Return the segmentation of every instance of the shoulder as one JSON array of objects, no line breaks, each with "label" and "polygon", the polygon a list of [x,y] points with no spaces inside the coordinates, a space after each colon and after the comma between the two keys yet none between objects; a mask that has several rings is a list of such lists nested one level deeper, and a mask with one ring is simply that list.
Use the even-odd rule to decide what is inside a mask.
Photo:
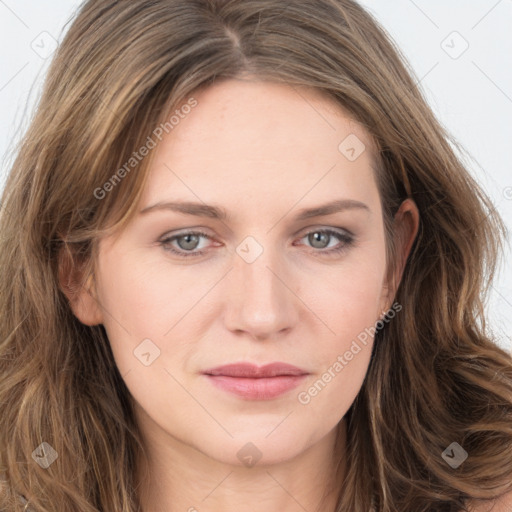
[{"label": "shoulder", "polygon": [[510,492],[498,499],[487,501],[480,500],[476,500],[469,502],[467,508],[468,512],[512,512],[512,492]]}]

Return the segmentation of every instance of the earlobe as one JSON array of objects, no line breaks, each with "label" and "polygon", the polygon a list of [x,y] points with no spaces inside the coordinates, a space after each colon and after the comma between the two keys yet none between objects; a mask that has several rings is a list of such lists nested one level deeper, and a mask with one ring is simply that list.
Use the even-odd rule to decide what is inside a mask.
[{"label": "earlobe", "polygon": [[59,253],[59,266],[58,271],[59,283],[59,287],[67,298],[70,307],[73,313],[81,323],[91,326],[97,325],[103,323],[103,317],[100,305],[98,299],[93,275],[91,274],[83,284],[82,281],[82,268],[76,268],[72,263],[69,255],[61,250]]}]

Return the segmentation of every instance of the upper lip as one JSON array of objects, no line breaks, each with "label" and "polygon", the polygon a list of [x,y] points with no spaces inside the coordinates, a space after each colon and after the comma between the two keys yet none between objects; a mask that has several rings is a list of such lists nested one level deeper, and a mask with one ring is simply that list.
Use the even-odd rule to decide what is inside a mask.
[{"label": "upper lip", "polygon": [[278,362],[267,364],[263,366],[258,366],[251,363],[241,362],[215,367],[202,372],[205,374],[215,376],[243,377],[248,378],[257,378],[272,377],[285,375],[303,375],[308,374],[308,372],[300,368],[286,363]]}]

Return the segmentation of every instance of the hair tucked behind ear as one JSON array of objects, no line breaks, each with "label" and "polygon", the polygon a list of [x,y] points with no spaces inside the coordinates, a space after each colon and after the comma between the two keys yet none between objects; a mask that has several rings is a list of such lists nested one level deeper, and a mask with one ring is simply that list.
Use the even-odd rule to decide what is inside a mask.
[{"label": "hair tucked behind ear", "polygon": [[[103,325],[84,325],[72,314],[61,277],[67,268],[84,285],[93,273],[98,237],[129,222],[138,204],[152,156],[139,160],[121,180],[118,172],[178,106],[215,81],[242,76],[315,88],[334,100],[366,128],[378,149],[378,180],[382,198],[389,247],[388,264],[393,263],[393,215],[405,197],[411,197],[419,207],[421,226],[395,298],[403,309],[376,334],[371,363],[363,386],[347,415],[348,474],[339,484],[338,511],[459,511],[474,498],[492,498],[512,489],[512,358],[486,335],[482,303],[492,278],[504,228],[492,204],[469,174],[449,143],[455,143],[434,118],[401,54],[375,20],[352,0],[296,0],[284,3],[267,0],[89,0],[82,6],[55,55],[35,115],[19,147],[2,198],[0,217],[0,430],[0,463],[6,468],[0,510],[21,511],[25,507],[18,498],[24,495],[33,511],[136,512],[140,508],[134,476],[135,462],[143,447],[133,416],[131,397],[116,367]],[[440,455],[454,441],[467,451],[469,457],[455,470]],[[59,456],[46,470],[37,464],[31,454],[45,441]]]}]

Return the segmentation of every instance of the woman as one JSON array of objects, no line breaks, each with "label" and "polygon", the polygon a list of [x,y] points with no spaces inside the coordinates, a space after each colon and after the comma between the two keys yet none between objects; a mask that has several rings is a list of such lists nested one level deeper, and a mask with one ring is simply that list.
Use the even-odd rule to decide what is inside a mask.
[{"label": "woman", "polygon": [[3,194],[1,224],[1,459],[5,472],[1,510],[160,511],[441,511],[512,510],[512,360],[486,333],[482,305],[500,249],[503,224],[489,200],[456,157],[447,134],[434,117],[395,47],[373,18],[352,0],[299,0],[285,4],[263,0],[133,0],[129,2],[90,0],[84,4],[54,58],[37,112],[19,150]]}]

